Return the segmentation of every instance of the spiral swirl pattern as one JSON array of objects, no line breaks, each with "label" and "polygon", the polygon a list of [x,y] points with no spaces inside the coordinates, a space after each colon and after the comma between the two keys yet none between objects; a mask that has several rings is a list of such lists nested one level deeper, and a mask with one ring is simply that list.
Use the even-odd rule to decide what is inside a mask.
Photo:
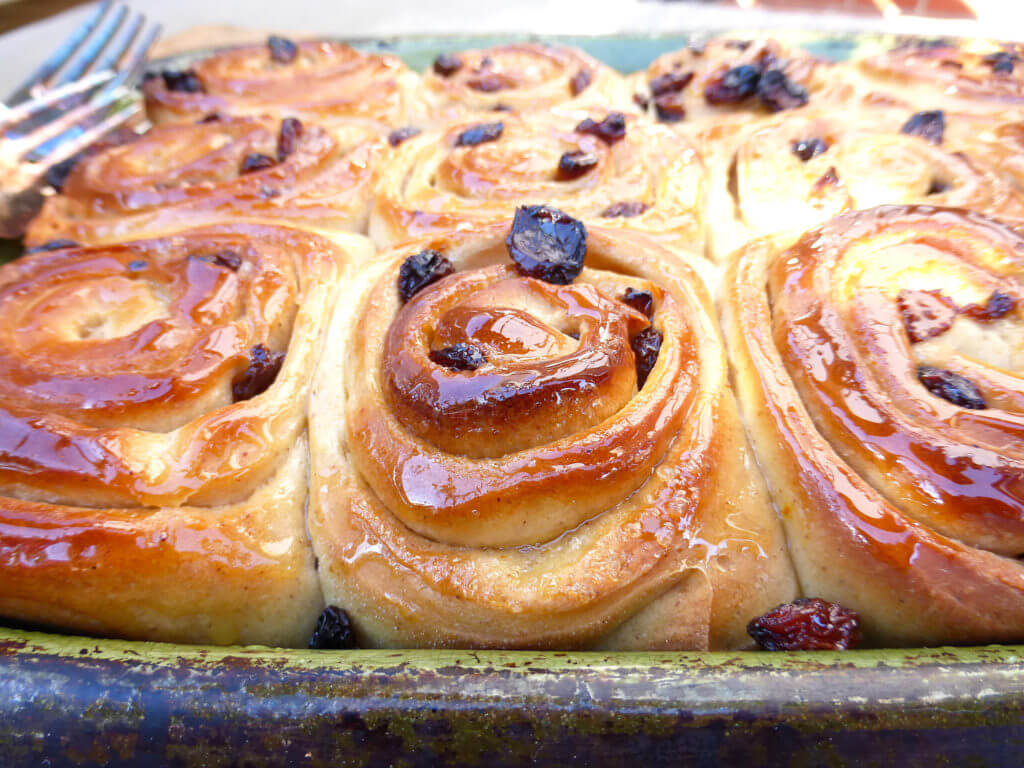
[{"label": "spiral swirl pattern", "polygon": [[[133,142],[106,150],[75,165],[60,194],[47,199],[39,216],[29,226],[25,243],[32,247],[61,237],[81,243],[110,243],[135,237],[155,236],[225,220],[249,219],[265,223],[285,223],[322,232],[366,230],[376,163],[384,149],[382,140],[346,145],[318,126],[263,118],[226,118],[206,123],[157,126]],[[254,158],[261,160],[264,167],[247,168]]]},{"label": "spiral swirl pattern", "polygon": [[803,589],[857,610],[873,642],[896,644],[1018,640],[1024,637],[1024,566],[1013,557],[1024,552],[1024,465],[1019,446],[1024,425],[1019,332],[1024,242],[1015,232],[981,215],[953,209],[895,206],[841,215],[787,247],[762,239],[741,250],[728,282],[729,336],[741,401],[761,463],[786,525],[789,542]]},{"label": "spiral swirl pattern", "polygon": [[1019,115],[1024,107],[1024,67],[1021,63],[1021,46],[1014,44],[1000,46],[988,41],[965,41],[959,43],[921,44],[905,44],[879,55],[862,59],[843,73],[873,102],[912,105],[927,109],[944,108],[953,112],[984,113],[991,117],[993,110],[1006,110]]},{"label": "spiral swirl pattern", "polygon": [[291,62],[277,61],[266,45],[243,46],[216,53],[195,63],[192,67],[200,90],[172,90],[164,78],[154,77],[144,84],[147,112],[155,124],[193,122],[210,115],[296,117],[306,122],[318,124],[353,141],[353,133],[363,137],[385,134],[390,128],[407,124],[423,112],[418,94],[419,77],[394,56],[364,53],[342,43],[308,41],[296,44],[297,54]]},{"label": "spiral swirl pattern", "polygon": [[333,241],[294,230],[240,224],[213,227],[166,238],[100,247],[57,250],[28,255],[0,270],[0,614],[104,633],[176,641],[300,643],[306,639],[321,603],[303,521],[306,478],[305,398],[328,307],[350,260],[367,257],[368,244],[354,237]]},{"label": "spiral swirl pattern", "polygon": [[[320,369],[312,405],[314,485],[310,524],[328,599],[346,607],[367,644],[493,647],[733,647],[744,644],[743,625],[753,614],[792,594],[793,586],[774,519],[750,464],[726,378],[724,356],[706,292],[688,267],[641,236],[590,227],[583,273],[568,285],[551,285],[515,271],[503,247],[507,223],[406,243],[361,277],[333,321],[330,351]],[[394,286],[403,260],[418,248],[435,249],[451,261],[456,271],[402,303]],[[656,363],[640,389],[630,339],[651,323],[664,337]],[[480,349],[486,362],[470,371],[435,364],[430,351],[462,343]],[[652,294],[653,320],[620,300],[627,288]]]},{"label": "spiral swirl pattern", "polygon": [[450,119],[499,110],[524,111],[563,106],[578,107],[590,105],[623,108],[632,108],[627,83],[617,72],[578,49],[568,47],[533,43],[519,43],[459,52],[448,56],[459,66],[453,71],[440,71],[437,65],[423,74],[423,83],[427,99],[435,113]]},{"label": "spiral swirl pattern", "polygon": [[[599,109],[587,111],[552,111],[500,117],[502,129],[498,138],[471,146],[459,145],[459,137],[476,123],[460,123],[441,130],[427,132],[403,143],[384,169],[370,224],[370,234],[379,243],[390,244],[444,230],[472,228],[479,224],[507,220],[518,206],[532,202],[550,204],[599,226],[643,231],[677,252],[699,257],[704,255],[705,229],[703,218],[705,169],[699,154],[686,139],[643,118]],[[586,119],[596,123],[610,119],[624,122],[624,135],[612,142],[578,128]],[[574,178],[560,176],[560,159],[569,152],[587,156],[592,167]]]},{"label": "spiral swirl pattern", "polygon": [[791,233],[794,237],[840,213],[886,204],[917,203],[968,208],[997,216],[1016,225],[1024,221],[1024,196],[976,151],[973,158],[955,150],[960,146],[950,141],[937,142],[899,129],[907,123],[909,115],[901,110],[878,111],[863,119],[815,114],[793,116],[744,128],[731,140],[707,151],[712,177],[709,216],[715,236],[713,252],[721,260],[751,237],[775,233]]}]

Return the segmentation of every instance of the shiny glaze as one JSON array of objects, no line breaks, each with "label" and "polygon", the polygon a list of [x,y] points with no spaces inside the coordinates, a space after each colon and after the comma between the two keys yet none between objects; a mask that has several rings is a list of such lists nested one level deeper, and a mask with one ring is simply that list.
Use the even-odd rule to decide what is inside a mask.
[{"label": "shiny glaze", "polygon": [[[299,423],[289,408],[259,411],[261,398],[231,405],[231,378],[247,366],[251,348],[259,343],[285,351],[302,292],[302,272],[330,260],[330,245],[302,232],[240,225],[121,246],[71,249],[31,255],[0,268],[0,488],[18,496],[104,505],[159,504],[235,497],[273,468],[274,442],[296,432]],[[226,247],[239,253],[243,262],[237,272],[201,258]]]},{"label": "shiny glaze", "polygon": [[132,143],[110,149],[78,163],[68,178],[62,194],[47,199],[41,213],[31,224],[25,241],[34,245],[60,236],[81,242],[112,242],[149,233],[160,234],[228,216],[287,221],[324,228],[341,227],[364,220],[368,210],[369,190],[374,177],[371,161],[383,151],[383,142],[364,142],[336,137],[315,124],[305,125],[291,153],[272,167],[256,172],[239,173],[244,158],[251,153],[275,154],[280,122],[264,118],[227,118],[209,123],[158,126]]},{"label": "shiny glaze", "polygon": [[[704,165],[689,140],[665,127],[627,114],[626,137],[609,146],[592,135],[574,132],[584,114],[598,120],[610,111],[605,107],[585,111],[568,110],[528,115],[502,114],[503,134],[498,140],[471,147],[455,147],[455,139],[470,123],[460,123],[446,130],[427,131],[403,143],[386,170],[370,228],[379,221],[391,242],[473,224],[500,221],[510,217],[517,205],[532,202],[550,204],[593,223],[648,232],[660,240],[690,252],[702,253],[705,234],[703,222]],[[560,156],[569,151],[589,151],[598,157],[598,165],[576,179],[564,181],[556,179]],[[605,219],[600,216],[611,205],[625,200],[647,205],[639,216]]]},{"label": "shiny glaze", "polygon": [[[628,339],[649,323],[642,314],[586,285],[553,286],[531,278],[514,277],[511,267],[493,267],[488,270],[456,274],[417,295],[402,308],[391,327],[384,348],[386,395],[402,424],[425,439],[452,452],[463,453],[479,440],[485,452],[469,455],[496,456],[547,443],[593,426],[622,408],[636,389],[635,369]],[[429,362],[428,350],[462,341],[480,345],[488,358],[487,364],[474,372],[455,372]],[[579,344],[551,346],[557,325],[580,332]],[[534,322],[522,308],[541,303],[548,322]],[[537,340],[538,330],[547,337]]]},{"label": "shiny glaze", "polygon": [[1024,415],[993,409],[965,416],[963,410],[929,395],[916,380],[916,366],[896,300],[900,289],[873,275],[873,259],[901,263],[900,248],[916,248],[904,258],[921,263],[937,276],[958,262],[966,275],[987,272],[991,277],[967,277],[980,282],[977,292],[983,295],[994,285],[1016,297],[1020,296],[1024,243],[1008,230],[976,216],[926,208],[890,209],[848,216],[808,234],[775,261],[769,277],[775,343],[814,421],[839,453],[907,513],[950,535],[1013,554],[1024,550],[1024,456],[1015,449],[1024,437]]},{"label": "shiny glaze", "polygon": [[[519,276],[505,264],[460,270],[457,254],[444,250],[458,270],[395,310],[394,321],[374,320],[356,345],[370,350],[383,343],[382,354],[366,360],[378,361],[380,381],[350,403],[347,431],[354,459],[373,491],[406,524],[444,540],[535,544],[565,531],[640,487],[676,439],[700,396],[696,386],[700,373],[697,336],[678,298],[650,283],[587,270],[570,286],[555,286]],[[629,346],[629,336],[649,324],[648,318],[617,299],[627,286],[650,291],[656,297],[654,321],[666,340],[651,378],[640,394],[635,392],[635,366]],[[489,360],[476,371],[453,371],[429,362],[427,351],[460,340],[480,345]],[[557,504],[557,489],[563,486],[579,488],[572,506]],[[393,276],[385,276],[381,285],[392,284]]]}]

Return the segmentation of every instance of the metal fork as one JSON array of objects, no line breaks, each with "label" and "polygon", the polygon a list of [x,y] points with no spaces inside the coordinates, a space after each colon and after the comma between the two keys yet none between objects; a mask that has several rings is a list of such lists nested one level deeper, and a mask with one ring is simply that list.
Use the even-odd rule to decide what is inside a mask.
[{"label": "metal fork", "polygon": [[129,9],[122,5],[110,13],[114,0],[105,0],[0,107],[0,238],[18,238],[43,203],[46,171],[80,152],[101,137],[141,114],[142,105],[134,86],[142,73],[146,54],[160,33],[159,24],[146,28],[146,18],[136,13],[126,25]]}]

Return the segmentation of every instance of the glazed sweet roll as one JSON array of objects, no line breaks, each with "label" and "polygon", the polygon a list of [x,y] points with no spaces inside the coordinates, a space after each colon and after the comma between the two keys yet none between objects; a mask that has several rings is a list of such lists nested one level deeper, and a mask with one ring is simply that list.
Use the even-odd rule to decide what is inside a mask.
[{"label": "glazed sweet roll", "polygon": [[431,68],[423,74],[423,83],[427,100],[433,107],[434,113],[449,119],[485,112],[536,110],[559,106],[603,106],[608,108],[633,109],[626,80],[611,68],[575,48],[535,43],[518,43],[477,50],[445,53],[436,58]]},{"label": "glazed sweet roll", "polygon": [[1004,225],[974,212],[921,206],[891,206],[840,215],[788,246],[762,238],[740,250],[727,280],[727,334],[741,406],[774,501],[782,515],[802,590],[857,611],[868,641],[882,646],[1024,640],[1024,489],[1024,389],[1020,307],[1024,269],[1024,239]]},{"label": "glazed sweet roll", "polygon": [[512,224],[483,225],[403,244],[360,273],[337,306],[310,405],[313,488],[309,525],[328,603],[348,612],[362,644],[391,647],[447,647],[693,649],[742,647],[746,621],[795,594],[780,529],[750,456],[727,376],[724,353],[706,289],[686,263],[636,233],[590,227],[547,205],[519,208]]},{"label": "glazed sweet roll", "polygon": [[355,235],[331,240],[295,230],[253,225],[225,225],[121,245],[39,251],[0,267],[0,616],[95,634],[181,642],[305,645],[323,603],[304,522],[307,486],[306,396],[331,305],[350,261],[368,258],[369,242]]},{"label": "glazed sweet roll", "polygon": [[347,145],[322,128],[291,117],[280,120],[268,118],[223,118],[192,124],[158,126],[129,144],[110,148],[76,163],[63,185],[62,192],[47,199],[38,217],[30,223],[25,244],[35,246],[58,238],[92,244],[114,242],[128,238],[154,236],[226,220],[244,219],[267,223],[282,223],[328,233],[336,231],[366,231],[377,157],[386,149],[383,140],[359,142]]},{"label": "glazed sweet roll", "polygon": [[1019,190],[979,155],[967,156],[946,138],[943,113],[888,110],[867,114],[833,114],[797,115],[743,128],[732,142],[706,154],[711,171],[709,206],[714,256],[721,260],[751,237],[775,233],[797,235],[843,212],[886,204],[919,203],[970,208],[997,216],[1014,223],[1024,222],[1024,201]]},{"label": "glazed sweet roll", "polygon": [[834,65],[770,38],[747,40],[717,38],[659,56],[644,72],[633,75],[634,101],[662,122],[697,128],[757,120],[779,112],[834,102],[849,90],[849,86],[837,87],[832,76]]},{"label": "glazed sweet roll", "polygon": [[991,41],[969,40],[916,40],[900,44],[890,51],[860,59],[841,71],[844,77],[851,79],[869,103],[916,105],[921,108],[937,108],[989,117],[1008,112],[1021,115],[1024,108],[1024,63],[1022,59],[1023,48],[1018,44],[998,44]]},{"label": "glazed sweet roll", "polygon": [[406,125],[423,114],[419,92],[419,77],[394,56],[362,52],[342,43],[312,41],[296,42],[272,35],[266,45],[254,45],[225,50],[202,59],[185,70],[165,71],[147,80],[143,87],[147,112],[154,123],[194,122],[210,115],[296,117],[304,122],[317,123],[352,140],[354,132],[362,137],[384,135],[395,127]]},{"label": "glazed sweet roll", "polygon": [[399,146],[383,170],[370,223],[370,235],[383,246],[451,228],[471,230],[482,223],[505,221],[522,203],[549,203],[599,226],[641,231],[700,264],[705,248],[704,202],[705,168],[699,154],[685,138],[642,117],[620,112],[596,109],[587,111],[558,110],[496,117],[493,121],[460,123],[410,138]]}]

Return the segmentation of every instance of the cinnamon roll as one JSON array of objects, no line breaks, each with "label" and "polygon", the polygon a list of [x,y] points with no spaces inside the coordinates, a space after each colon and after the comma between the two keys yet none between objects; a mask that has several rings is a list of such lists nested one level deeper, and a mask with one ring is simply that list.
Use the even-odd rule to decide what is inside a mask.
[{"label": "cinnamon roll", "polygon": [[788,542],[803,590],[857,611],[868,641],[885,645],[1020,641],[1024,635],[1024,513],[1024,381],[1020,342],[1024,238],[994,220],[964,210],[919,206],[890,206],[840,215],[787,246],[766,237],[741,248],[727,278],[726,327],[736,386],[758,458],[786,528]]},{"label": "cinnamon roll", "polygon": [[108,243],[135,237],[157,236],[219,221],[245,219],[268,223],[282,223],[327,233],[337,231],[365,231],[375,176],[375,160],[384,152],[384,141],[369,141],[346,147],[324,129],[289,117],[280,122],[268,118],[226,118],[204,123],[158,126],[133,142],[106,150],[75,164],[60,193],[47,199],[38,217],[29,224],[25,239],[29,247],[61,238],[83,243]]},{"label": "cinnamon roll", "polygon": [[252,45],[221,51],[198,61],[185,71],[166,71],[145,81],[143,88],[147,111],[154,124],[194,122],[210,115],[296,117],[306,123],[316,123],[342,135],[345,141],[385,134],[393,127],[405,125],[423,114],[418,93],[420,79],[395,56],[360,52],[345,44],[313,41],[296,42],[272,36],[266,45]]},{"label": "cinnamon roll", "polygon": [[811,105],[820,106],[830,101],[839,102],[850,86],[837,87],[832,76],[833,65],[798,49],[790,48],[771,38],[744,40],[717,38],[659,56],[645,71],[633,77],[634,99],[657,119],[666,123],[700,127],[713,123],[720,125],[738,121],[743,122]]},{"label": "cinnamon roll", "polygon": [[999,44],[989,41],[967,40],[959,41],[911,41],[879,55],[862,58],[842,70],[844,77],[850,75],[869,103],[896,104],[926,109],[944,108],[948,111],[970,113],[991,118],[994,112],[1008,111],[1020,115],[1024,109],[1024,47],[1017,44]]},{"label": "cinnamon roll", "polygon": [[687,139],[644,118],[603,108],[586,111],[555,110],[518,115],[504,114],[483,122],[464,122],[421,134],[403,142],[384,166],[370,222],[370,235],[382,246],[452,228],[470,230],[482,223],[505,221],[521,203],[547,202],[599,226],[641,231],[700,264],[705,248],[704,202],[705,170],[700,155]]},{"label": "cinnamon roll", "polygon": [[362,270],[337,306],[311,397],[312,495],[309,520],[327,602],[346,609],[363,644],[389,647],[732,648],[746,644],[745,621],[794,594],[795,588],[777,522],[750,457],[728,382],[724,354],[707,291],[687,265],[640,234],[584,226],[557,209],[533,205],[517,211],[515,221],[441,234],[401,245]]},{"label": "cinnamon roll", "polygon": [[944,139],[944,121],[942,112],[909,113],[899,109],[862,115],[804,114],[748,126],[736,133],[734,139],[706,152],[711,172],[709,206],[714,256],[720,260],[751,237],[774,233],[798,234],[843,212],[882,204],[921,203],[969,208],[998,216],[1016,224],[1024,221],[1024,196],[983,159],[954,151],[958,145]]},{"label": "cinnamon roll", "polygon": [[239,224],[211,227],[169,237],[109,246],[42,250],[0,267],[0,616],[95,634],[179,642],[305,645],[323,603],[304,522],[307,489],[306,397],[330,307],[350,261],[368,257],[369,243],[356,235],[329,239],[292,229]]},{"label": "cinnamon roll", "polygon": [[626,80],[611,68],[575,48],[537,43],[515,43],[483,49],[441,54],[423,76],[425,94],[435,113],[451,119],[489,112],[536,110],[559,106],[580,107],[590,106],[633,109]]}]

